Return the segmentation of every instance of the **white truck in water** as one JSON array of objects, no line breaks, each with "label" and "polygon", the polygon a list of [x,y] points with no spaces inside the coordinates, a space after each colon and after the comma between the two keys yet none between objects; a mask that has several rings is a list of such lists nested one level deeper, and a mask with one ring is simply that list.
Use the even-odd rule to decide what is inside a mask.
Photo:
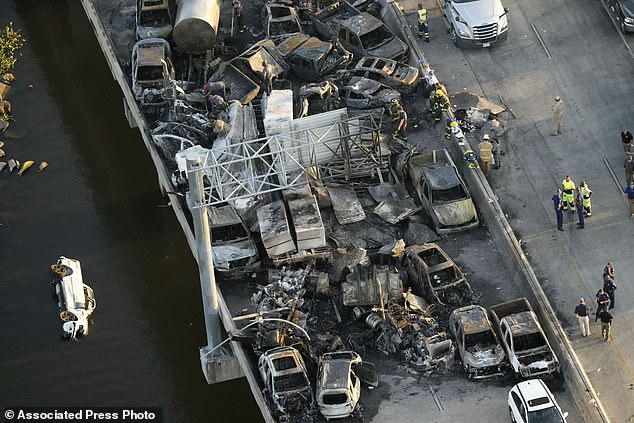
[{"label": "white truck in water", "polygon": [[508,39],[508,24],[507,13],[509,9],[504,7],[500,0],[444,0],[444,15],[448,21],[453,43],[459,47],[489,47]]},{"label": "white truck in water", "polygon": [[87,336],[89,329],[89,318],[96,307],[96,303],[93,290],[89,286],[84,284],[81,271],[81,266],[78,260],[60,256],[56,263],[51,265],[51,270],[58,276],[53,283],[54,291],[57,299],[60,312],[59,313],[60,318],[64,322],[62,326],[64,338],[70,340],[82,336]]}]

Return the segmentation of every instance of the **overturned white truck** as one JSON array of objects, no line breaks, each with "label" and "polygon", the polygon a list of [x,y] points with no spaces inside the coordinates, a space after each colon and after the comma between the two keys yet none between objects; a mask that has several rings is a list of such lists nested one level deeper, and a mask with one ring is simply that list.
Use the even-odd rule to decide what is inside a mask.
[{"label": "overturned white truck", "polygon": [[60,256],[56,263],[50,265],[51,269],[57,276],[56,280],[53,282],[54,292],[58,302],[60,319],[64,322],[62,326],[63,331],[62,334],[64,338],[69,340],[88,335],[89,327],[89,318],[96,307],[96,303],[93,290],[88,285],[84,284],[82,275],[80,262],[75,259]]}]

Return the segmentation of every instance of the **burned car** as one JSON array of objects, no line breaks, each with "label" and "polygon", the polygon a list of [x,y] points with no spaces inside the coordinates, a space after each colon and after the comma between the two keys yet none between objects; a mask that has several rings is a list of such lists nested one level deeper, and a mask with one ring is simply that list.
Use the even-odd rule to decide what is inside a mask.
[{"label": "burned car", "polygon": [[301,32],[301,24],[296,9],[293,7],[278,3],[267,3],[262,10],[262,21],[268,38],[272,38],[288,34],[292,34]]},{"label": "burned car", "polygon": [[164,105],[171,96],[171,82],[175,77],[175,73],[173,65],[171,61],[171,49],[169,44],[166,40],[159,38],[148,38],[137,42],[133,47],[131,60],[132,66],[132,91],[137,101],[143,106],[157,106]]},{"label": "burned car", "polygon": [[477,304],[456,309],[449,315],[449,326],[458,346],[458,350],[465,371],[469,379],[481,379],[501,375],[505,356],[504,350],[500,343],[488,317],[486,310]]},{"label": "burned car", "polygon": [[352,77],[362,77],[374,80],[400,92],[407,94],[411,94],[416,90],[419,78],[419,69],[391,59],[371,57],[367,57],[358,61],[352,69],[340,71],[339,73],[343,78]]},{"label": "burned car", "polygon": [[407,171],[420,200],[422,206],[432,219],[434,228],[439,235],[443,235],[473,228],[478,226],[479,222],[474,204],[468,190],[447,150],[443,149],[412,156],[407,162]]},{"label": "burned car", "polygon": [[258,257],[257,249],[245,224],[232,206],[228,205],[219,207],[210,207],[208,211],[210,227],[212,239],[211,238],[214,267],[220,271],[224,271],[242,269],[248,269],[256,266]]},{"label": "burned car", "polygon": [[473,294],[470,286],[460,269],[446,253],[435,243],[422,244],[406,247],[404,260],[413,294],[424,296],[431,302],[461,306],[471,302]]},{"label": "burned car", "polygon": [[342,104],[350,108],[356,109],[387,108],[391,103],[392,99],[400,100],[401,96],[399,92],[392,89],[376,81],[361,77],[352,77],[347,84],[339,89],[339,97]]},{"label": "burned car", "polygon": [[361,358],[355,351],[341,351],[324,354],[320,359],[317,381],[316,396],[317,403],[320,413],[327,419],[349,417],[355,410],[361,394],[361,381],[376,386],[378,379],[376,372],[369,367],[369,363],[363,363]]},{"label": "burned car", "polygon": [[280,43],[277,47],[280,52],[295,74],[300,78],[305,80],[314,82],[321,81],[323,77],[341,66],[345,65],[349,59],[348,56],[339,52],[332,43],[323,41],[315,37],[311,37],[303,33],[298,33]]},{"label": "burned car", "polygon": [[267,351],[259,357],[258,368],[264,384],[264,396],[273,415],[280,418],[296,415],[306,411],[311,412],[314,408],[314,398],[312,389],[307,376],[306,366],[298,350],[288,346],[281,346]]},{"label": "burned car", "polygon": [[173,27],[172,9],[169,0],[137,0],[136,19],[136,32],[137,40],[152,38],[166,38],[171,34]]},{"label": "burned car", "polygon": [[407,45],[387,28],[382,21],[378,19],[366,12],[353,16],[340,23],[337,32],[337,36],[343,47],[353,53],[355,56],[360,58],[366,56],[390,58],[396,60],[405,59],[408,53],[408,49]]}]

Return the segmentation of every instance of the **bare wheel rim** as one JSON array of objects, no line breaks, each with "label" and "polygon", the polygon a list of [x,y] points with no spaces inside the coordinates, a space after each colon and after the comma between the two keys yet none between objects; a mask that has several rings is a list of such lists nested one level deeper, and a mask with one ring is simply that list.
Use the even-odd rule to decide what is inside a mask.
[{"label": "bare wheel rim", "polygon": [[60,312],[60,318],[65,322],[69,322],[74,321],[76,320],[76,316],[71,312],[67,310],[63,310],[65,311]]},{"label": "bare wheel rim", "polygon": [[65,266],[54,263],[56,264],[52,264],[50,267],[53,272],[61,277],[65,276],[67,272],[67,270]]}]

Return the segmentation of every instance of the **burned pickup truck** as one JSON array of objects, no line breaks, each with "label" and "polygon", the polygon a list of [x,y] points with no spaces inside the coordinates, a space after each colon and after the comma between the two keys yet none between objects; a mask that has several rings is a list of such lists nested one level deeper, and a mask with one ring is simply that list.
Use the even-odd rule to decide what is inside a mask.
[{"label": "burned pickup truck", "polygon": [[472,305],[455,309],[449,316],[449,328],[453,335],[458,346],[458,350],[465,371],[469,379],[481,379],[501,375],[505,356],[504,350],[500,343],[484,308],[478,305]]},{"label": "burned pickup truck", "polygon": [[491,307],[491,314],[494,324],[497,328],[511,365],[517,377],[528,378],[559,372],[559,362],[551,347],[529,302],[524,298],[514,300],[499,304]]},{"label": "burned pickup truck", "polygon": [[414,294],[424,296],[431,302],[459,306],[467,304],[472,301],[473,294],[470,286],[461,270],[445,252],[437,244],[429,243],[407,247],[405,251],[404,261],[412,290]]}]

